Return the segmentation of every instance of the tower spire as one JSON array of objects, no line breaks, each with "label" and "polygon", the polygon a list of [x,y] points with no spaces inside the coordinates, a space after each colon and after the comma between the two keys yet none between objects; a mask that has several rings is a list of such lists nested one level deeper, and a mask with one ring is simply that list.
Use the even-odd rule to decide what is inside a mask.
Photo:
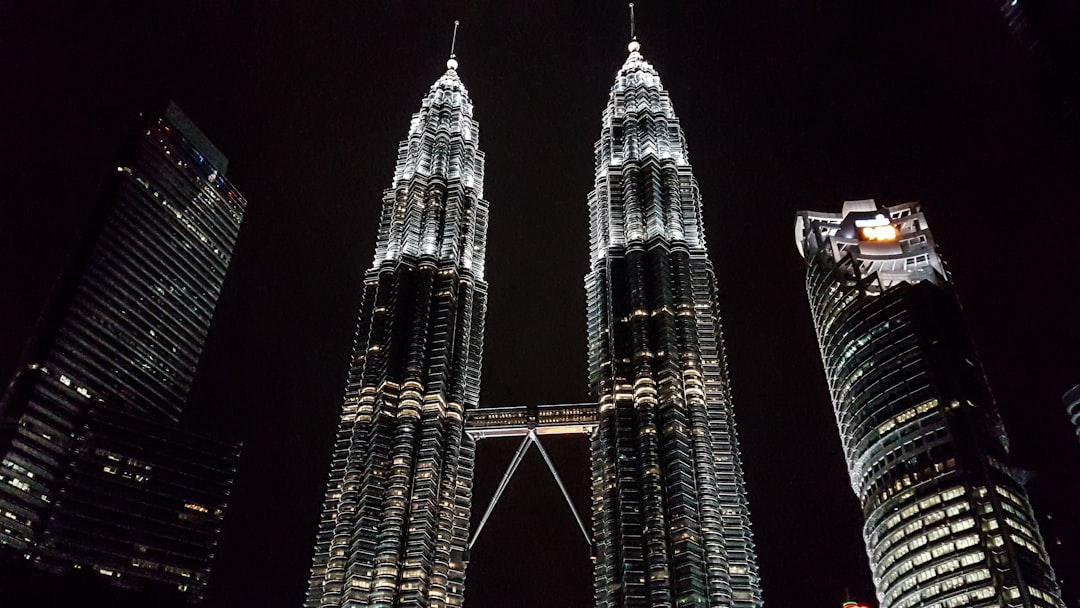
[{"label": "tower spire", "polygon": [[629,3],[630,27],[630,36],[631,40],[627,47],[630,52],[636,52],[640,50],[640,44],[637,40],[636,34],[635,21],[634,3]]},{"label": "tower spire", "polygon": [[445,72],[434,81],[410,122],[406,137],[399,145],[392,185],[384,191],[372,265],[365,274],[355,340],[304,608],[343,608],[347,606],[461,606],[463,599],[476,441],[463,430],[464,411],[478,407],[488,289],[484,274],[489,205],[483,198],[484,156],[478,145],[480,135],[469,93],[457,73],[453,41]]},{"label": "tower spire", "polygon": [[456,70],[458,66],[455,53],[457,30],[458,32],[459,21],[455,19],[449,58],[447,62],[447,69]]}]

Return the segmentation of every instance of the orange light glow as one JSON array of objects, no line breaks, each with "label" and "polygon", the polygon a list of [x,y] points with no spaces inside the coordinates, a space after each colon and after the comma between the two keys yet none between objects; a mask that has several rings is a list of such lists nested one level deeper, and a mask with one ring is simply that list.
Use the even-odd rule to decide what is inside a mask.
[{"label": "orange light glow", "polygon": [[899,233],[895,226],[891,225],[875,226],[861,228],[861,234],[864,240],[873,241],[895,241],[898,237]]}]

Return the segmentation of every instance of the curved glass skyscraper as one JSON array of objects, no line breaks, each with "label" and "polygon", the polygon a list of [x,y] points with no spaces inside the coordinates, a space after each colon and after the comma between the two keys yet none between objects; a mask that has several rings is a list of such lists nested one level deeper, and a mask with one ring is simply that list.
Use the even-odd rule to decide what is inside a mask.
[{"label": "curved glass skyscraper", "polygon": [[374,263],[366,275],[354,349],[305,607],[369,606],[457,607],[463,600],[464,558],[472,494],[474,442],[463,430],[463,413],[477,406],[487,288],[483,273],[489,204],[483,200],[484,155],[478,148],[478,125],[472,117],[473,104],[451,58],[446,72],[434,83],[411,122],[407,138],[401,143],[392,187],[385,192]]},{"label": "curved glass skyscraper", "polygon": [[864,510],[864,537],[881,608],[1062,607],[1057,586],[1026,492],[1010,470],[1006,435],[966,328],[959,302],[918,202],[882,207],[871,200],[846,202],[841,213],[799,212],[795,228],[797,245],[807,264],[806,286],[852,486]]},{"label": "curved glass skyscraper", "polygon": [[761,594],[726,370],[717,303],[716,281],[705,247],[700,194],[688,158],[684,134],[656,70],[643,58],[636,40],[617,76],[602,118],[602,135],[596,145],[595,187],[589,196],[590,232],[590,271],[586,278],[590,383],[599,404],[598,427],[592,438],[593,533],[595,548],[595,605],[599,608],[761,606]]}]

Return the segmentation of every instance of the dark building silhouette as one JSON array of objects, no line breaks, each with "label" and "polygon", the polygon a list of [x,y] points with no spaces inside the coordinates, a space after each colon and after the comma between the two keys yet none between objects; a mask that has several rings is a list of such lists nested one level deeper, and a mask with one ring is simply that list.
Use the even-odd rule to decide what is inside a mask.
[{"label": "dark building silhouette", "polygon": [[1051,116],[1053,127],[1066,146],[1075,151],[1080,147],[1080,111],[1076,104],[1080,81],[1075,77],[1080,65],[1080,48],[1075,33],[1080,24],[1080,4],[1073,0],[995,0],[1002,23],[1021,52],[1031,76],[1033,85]]},{"label": "dark building silhouette", "polygon": [[1022,483],[1024,476],[1010,467],[1007,438],[963,317],[962,310],[919,203],[884,206],[868,200],[845,202],[841,213],[799,212],[795,228],[797,247],[807,263],[806,288],[852,485],[864,511],[864,538],[881,608],[946,608],[964,606],[1063,607],[1047,550]]},{"label": "dark building silhouette", "polygon": [[228,161],[174,104],[169,104],[161,117],[146,122],[106,187],[103,203],[70,272],[60,278],[0,405],[0,548],[17,571],[27,564],[58,574],[88,573],[115,586],[144,590],[174,591],[187,601],[201,600],[239,455],[239,444],[208,439],[182,427],[181,419],[247,203],[224,177]]},{"label": "dark building silhouette", "polygon": [[1074,427],[1078,439],[1080,439],[1080,384],[1072,388],[1064,394],[1062,398],[1065,405],[1066,411],[1071,423]]},{"label": "dark building silhouette", "polygon": [[[1080,500],[1075,499],[1076,485],[1060,475],[1054,475],[1051,483],[1042,482],[1037,476],[1033,489],[1029,489],[1036,507],[1040,506],[1038,500],[1047,493],[1046,503],[1061,501],[1053,501],[1064,487],[1064,494],[1073,497],[1072,504],[1060,504],[1055,511],[1047,510],[1039,512],[1041,525],[1050,552],[1051,560],[1058,575],[1064,597],[1069,608],[1080,608],[1080,538],[1074,525],[1069,524],[1075,520],[1075,509]],[[1076,385],[1064,393],[1062,397],[1066,413],[1074,429],[1078,440],[1080,440],[1080,385]],[[1074,460],[1080,457],[1080,451],[1073,450]]]}]

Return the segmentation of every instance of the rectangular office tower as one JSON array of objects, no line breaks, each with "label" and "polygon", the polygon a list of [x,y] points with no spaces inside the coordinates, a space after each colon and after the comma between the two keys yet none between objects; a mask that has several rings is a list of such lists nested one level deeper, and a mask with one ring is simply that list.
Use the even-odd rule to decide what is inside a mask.
[{"label": "rectangular office tower", "polygon": [[852,487],[864,510],[863,534],[881,608],[1063,607],[1053,572],[1025,490],[1009,468],[1007,438],[964,321],[958,299],[918,202],[885,207],[865,200],[845,202],[841,213],[799,212],[795,225],[796,244],[807,266],[806,287]]},{"label": "rectangular office tower", "polygon": [[237,236],[246,202],[224,177],[227,161],[179,109],[170,103],[162,116],[145,123],[106,186],[104,198],[73,268],[60,279],[0,406],[0,548],[11,564],[30,563],[52,572],[93,572],[114,585],[136,589],[172,589],[194,602],[202,596],[239,455],[239,444],[208,439],[183,428],[180,422]]},{"label": "rectangular office tower", "polygon": [[464,412],[478,406],[487,289],[484,268],[489,203],[483,199],[484,156],[478,145],[478,124],[472,117],[474,106],[451,58],[446,72],[434,83],[412,120],[407,138],[401,143],[392,187],[385,192],[374,260],[366,275],[356,337],[305,604],[309,608],[376,606],[441,607],[462,605],[475,443],[464,431]]},{"label": "rectangular office tower", "polygon": [[598,403],[598,425],[591,442],[596,608],[753,608],[763,605],[717,306],[717,283],[706,251],[700,192],[689,162],[685,138],[669,96],[653,66],[643,59],[638,42],[632,41],[627,58],[617,74],[602,120],[602,134],[596,145],[595,186],[588,199],[590,219],[590,271],[586,277],[589,381]]}]

